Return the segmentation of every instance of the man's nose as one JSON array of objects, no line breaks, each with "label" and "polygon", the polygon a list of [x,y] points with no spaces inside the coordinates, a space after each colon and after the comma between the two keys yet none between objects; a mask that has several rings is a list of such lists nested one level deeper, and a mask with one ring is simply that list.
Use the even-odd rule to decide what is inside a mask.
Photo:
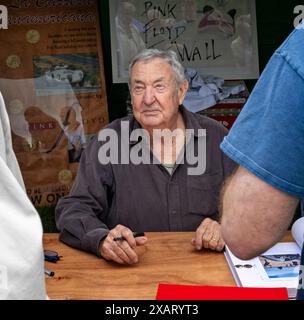
[{"label": "man's nose", "polygon": [[146,105],[150,105],[155,102],[155,97],[153,88],[151,88],[147,87],[144,94],[143,101]]}]

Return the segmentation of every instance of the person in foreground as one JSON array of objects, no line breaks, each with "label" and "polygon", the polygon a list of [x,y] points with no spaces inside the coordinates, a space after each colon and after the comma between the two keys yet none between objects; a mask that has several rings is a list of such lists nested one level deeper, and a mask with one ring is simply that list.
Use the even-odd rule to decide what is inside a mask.
[{"label": "person in foreground", "polygon": [[[192,243],[198,251],[205,248],[221,251],[224,246],[218,221],[218,198],[222,183],[234,168],[235,164],[220,151],[219,145],[227,131],[223,126],[211,119],[187,111],[182,105],[188,86],[184,76],[184,70],[173,51],[164,52],[156,49],[145,49],[134,58],[130,65],[130,73],[129,86],[134,115],[113,122],[102,130],[82,154],[78,173],[70,194],[59,201],[56,210],[56,220],[62,241],[74,247],[91,252],[108,260],[123,264],[131,264],[139,261],[134,247],[147,243],[147,237],[134,237],[133,232],[154,231],[194,231]],[[126,241],[114,241],[115,237],[125,237]],[[138,161],[137,155],[143,155],[142,161]],[[170,134],[177,133],[170,141]],[[107,162],[108,151],[112,152]]]},{"label": "person in foreground", "polygon": [[44,264],[42,242],[42,226],[37,212],[26,195],[25,188],[19,166],[12,147],[11,132],[9,120],[1,93],[0,94],[0,172],[1,176],[0,189],[0,214],[1,218],[0,229],[0,300],[23,300],[27,299],[34,300],[42,300],[46,299],[44,272]]},{"label": "person in foreground", "polygon": [[[292,220],[299,201],[304,195],[304,94],[304,70],[303,55],[304,29],[295,29],[275,53],[270,60],[254,89],[247,103],[229,134],[224,140],[221,145],[222,150],[232,159],[240,165],[223,190],[222,211],[222,231],[224,240],[233,253],[241,259],[247,259],[257,256],[282,239]],[[298,298],[304,298],[303,290],[299,285]],[[304,255],[302,249],[302,267],[304,263]]]}]

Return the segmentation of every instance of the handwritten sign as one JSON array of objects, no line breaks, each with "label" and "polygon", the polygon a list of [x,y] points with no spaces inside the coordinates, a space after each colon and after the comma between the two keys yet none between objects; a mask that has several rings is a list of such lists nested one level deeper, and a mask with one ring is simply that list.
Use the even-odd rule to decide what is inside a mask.
[{"label": "handwritten sign", "polygon": [[154,0],[147,1],[137,0],[124,1],[117,0],[110,0],[111,30],[112,64],[113,82],[127,82],[128,76],[128,65],[133,56],[145,48],[156,48],[164,50],[174,50],[185,67],[190,67],[200,70],[202,74],[218,76],[228,79],[253,79],[259,77],[255,5],[255,1],[249,0]]}]

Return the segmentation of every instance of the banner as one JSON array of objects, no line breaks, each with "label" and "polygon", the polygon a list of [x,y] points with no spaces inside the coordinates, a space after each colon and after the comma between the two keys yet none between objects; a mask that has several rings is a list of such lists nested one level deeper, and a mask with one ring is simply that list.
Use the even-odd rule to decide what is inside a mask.
[{"label": "banner", "polygon": [[98,131],[108,123],[108,117],[100,30],[97,1],[93,0],[13,0],[2,3],[8,8],[8,29],[0,30],[0,90],[4,98],[11,124],[13,136],[13,146],[20,165],[29,198],[36,207],[56,204],[59,198],[68,193],[75,178],[80,156],[87,144]]}]

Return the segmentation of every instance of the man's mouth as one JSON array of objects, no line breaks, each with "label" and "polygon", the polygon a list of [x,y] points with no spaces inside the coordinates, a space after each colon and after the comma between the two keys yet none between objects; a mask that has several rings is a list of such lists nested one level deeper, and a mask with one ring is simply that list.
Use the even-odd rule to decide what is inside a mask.
[{"label": "man's mouth", "polygon": [[150,115],[154,115],[160,112],[160,110],[156,109],[147,109],[149,110],[144,110],[143,113],[146,114]]}]

